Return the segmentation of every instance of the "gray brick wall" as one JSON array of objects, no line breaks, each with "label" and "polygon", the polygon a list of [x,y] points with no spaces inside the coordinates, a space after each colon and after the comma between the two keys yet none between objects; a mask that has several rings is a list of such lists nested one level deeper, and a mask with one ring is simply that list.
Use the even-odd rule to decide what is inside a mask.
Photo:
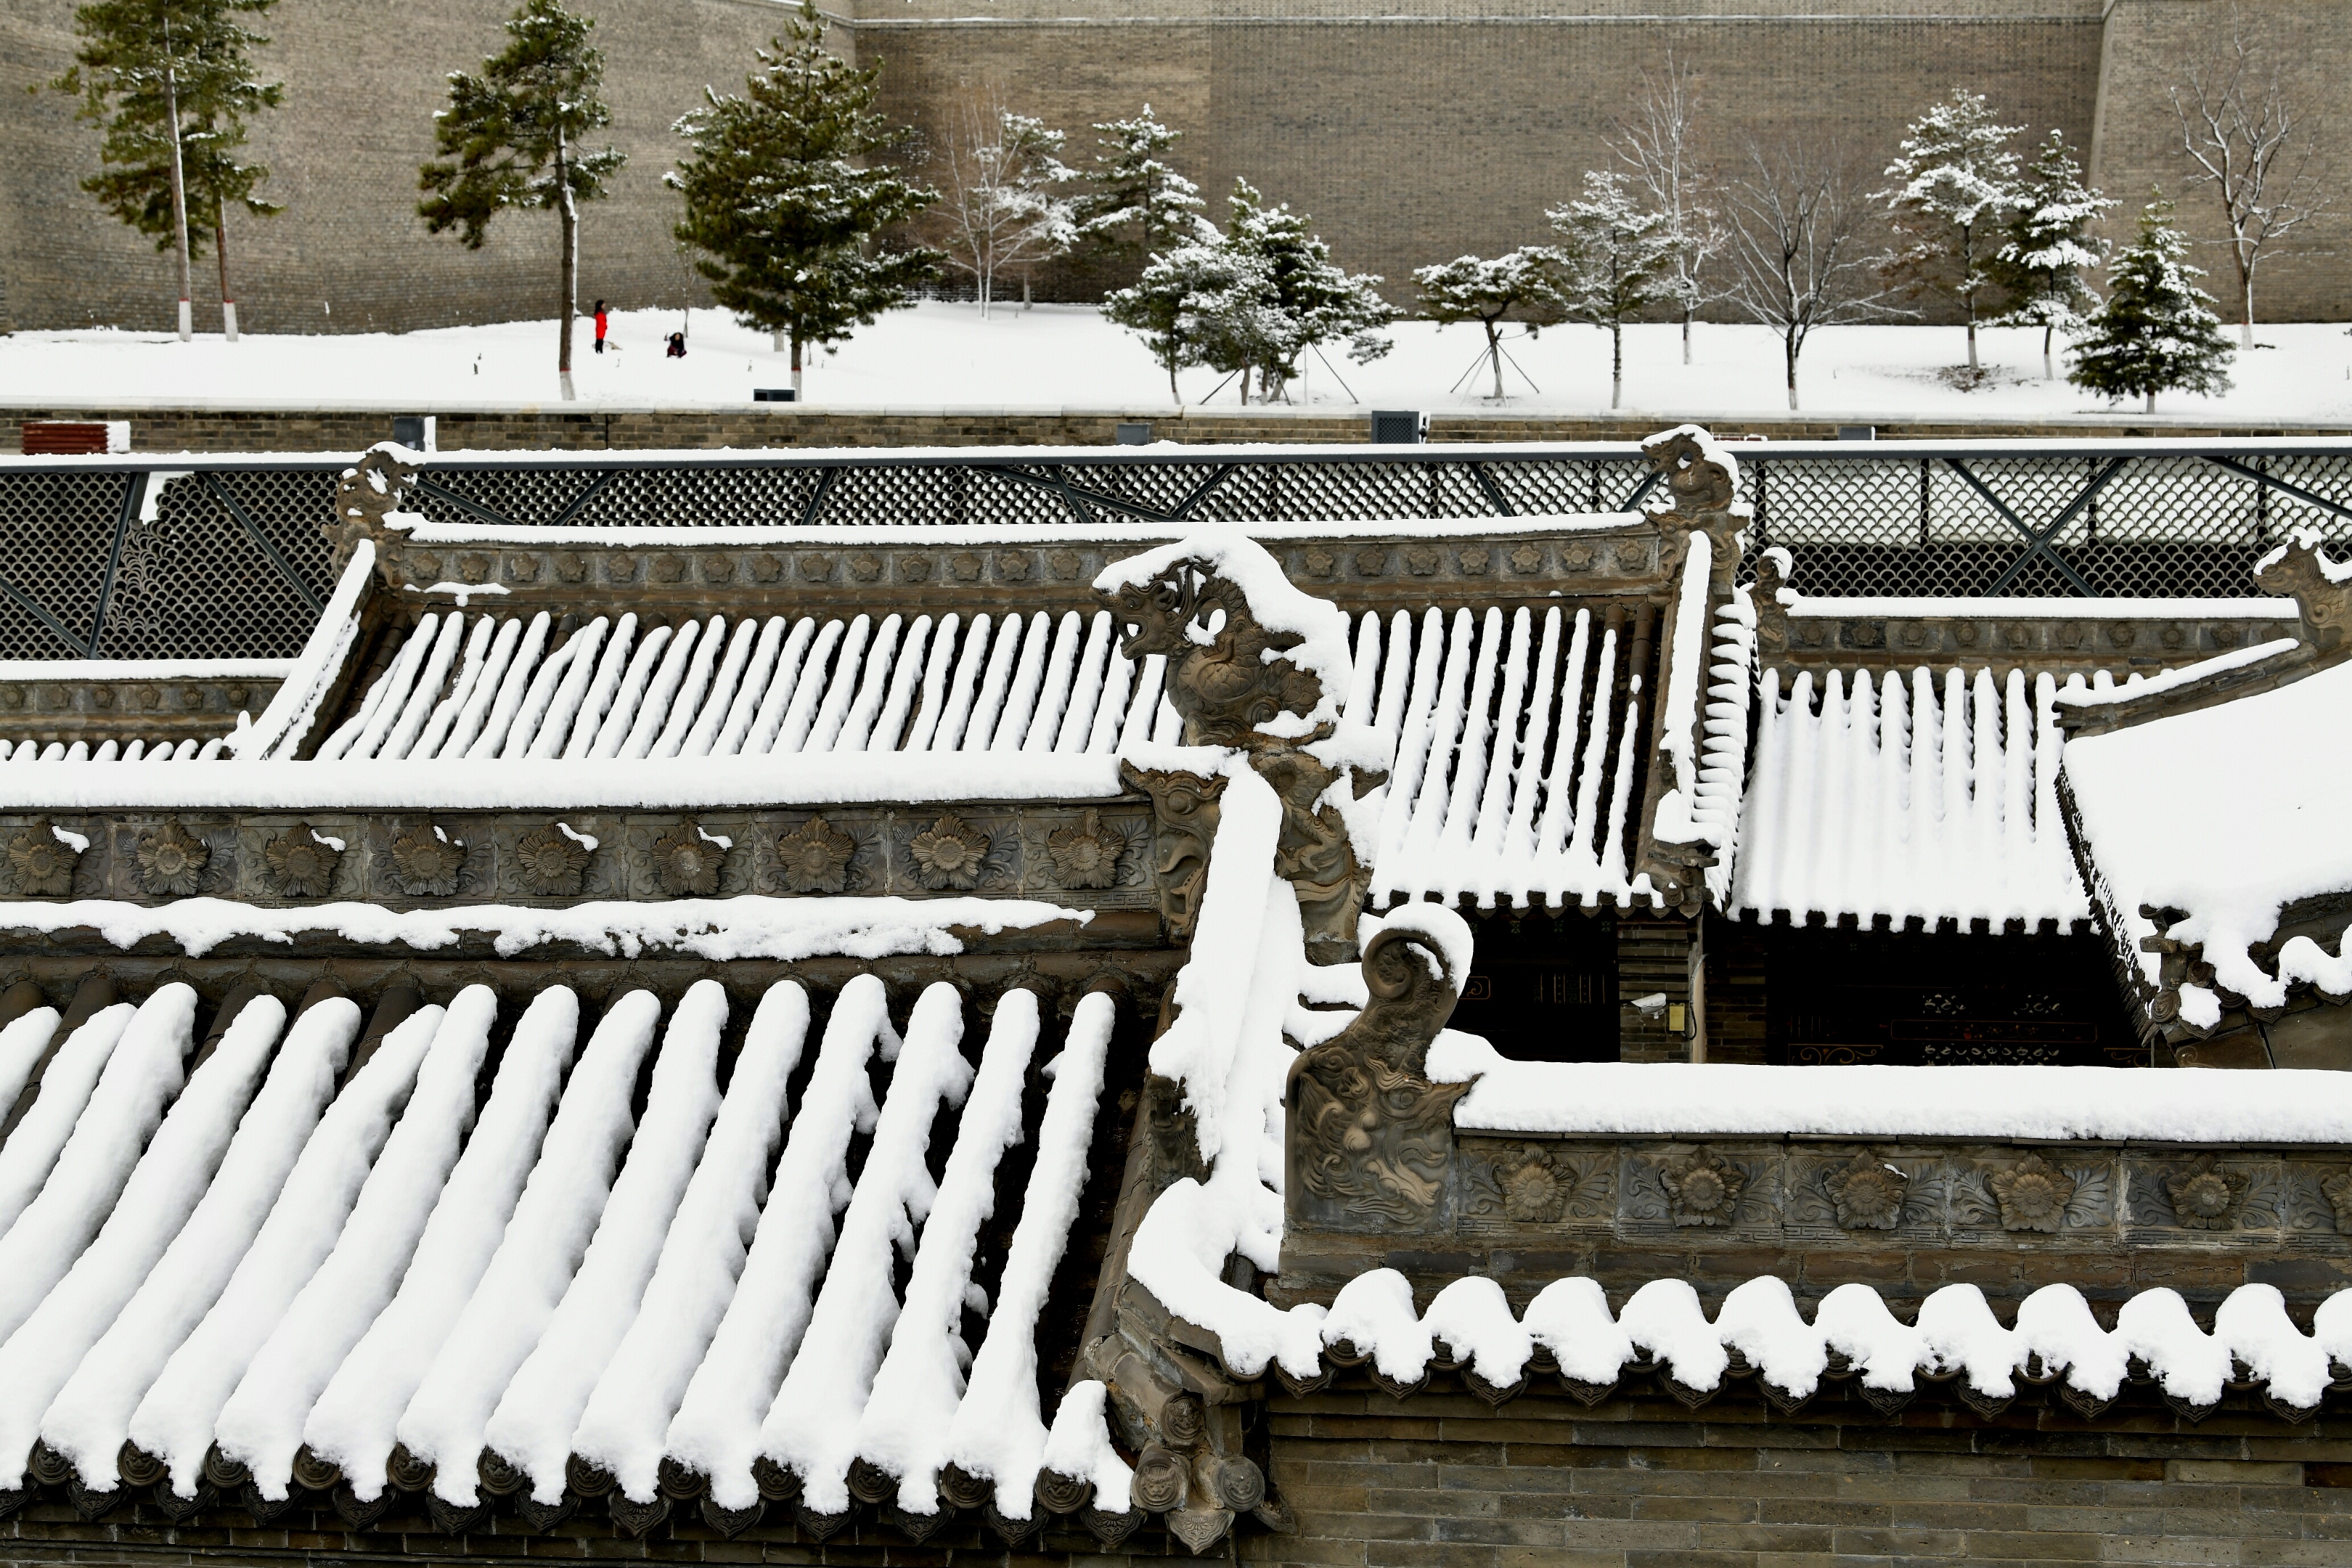
[{"label": "gray brick wall", "polygon": [[1928,1398],[1890,1421],[1832,1392],[1792,1416],[1778,1416],[1750,1393],[1727,1394],[1695,1413],[1657,1394],[1613,1398],[1590,1409],[1563,1395],[1530,1392],[1493,1410],[1467,1394],[1423,1394],[1402,1401],[1369,1387],[1273,1400],[1269,1414],[1273,1484],[1300,1516],[1297,1535],[1244,1540],[1242,1555],[1252,1562],[1414,1568],[1874,1568],[1946,1563],[2340,1565],[2352,1560],[2352,1429],[2340,1415],[2296,1427],[2260,1411],[2225,1409],[2193,1426],[2148,1399],[2088,1423],[2028,1399],[1991,1422]]},{"label": "gray brick wall", "polygon": [[[1906,120],[1957,84],[1985,91],[2012,121],[2097,149],[2097,177],[2137,205],[2151,184],[2184,184],[2165,88],[2229,8],[2214,0],[1758,0],[1730,9],[1699,0],[1588,0],[1566,9],[1537,0],[1420,0],[1372,8],[1357,0],[1271,0],[1242,10],[1198,0],[1114,8],[1099,0],[995,0],[979,17],[964,0],[850,0],[837,42],[886,62],[887,106],[933,133],[956,93],[984,85],[1072,132],[1074,155],[1092,152],[1088,123],[1151,105],[1189,136],[1179,158],[1217,204],[1238,174],[1312,215],[1343,263],[1403,282],[1414,265],[1544,238],[1543,209],[1572,195],[1646,71],[1675,56],[1696,73],[1707,154],[1734,163],[1748,138],[1843,142],[1866,170],[1884,165]],[[404,329],[546,314],[552,308],[554,223],[536,215],[502,220],[483,253],[425,236],[414,213],[415,175],[448,69],[474,67],[497,43],[509,0],[414,0],[393,16],[361,0],[306,0],[272,16],[268,68],[287,80],[289,102],[254,137],[286,215],[234,226],[244,321],[257,331]],[[24,92],[68,63],[73,0],[15,0],[0,25],[0,312],[21,328],[104,322],[155,331],[171,321],[169,263],[76,188],[94,163],[97,134],[61,96]],[[679,145],[668,127],[709,83],[731,90],[784,15],[775,0],[589,0],[608,59],[614,142],[633,154],[610,200],[588,210],[581,289],[629,307],[674,303],[694,289],[667,237],[676,200],[658,182]],[[2352,62],[2352,9],[2335,0],[2247,0],[2244,12],[2280,38],[2291,90],[2316,115],[2327,112]],[[2283,257],[2260,304],[2271,318],[2343,315],[2352,299],[2331,256]],[[2334,117],[2321,166],[2337,189],[2352,173],[2352,124]],[[1039,280],[1048,295],[1103,282],[1051,270]],[[213,284],[198,280],[198,321],[216,322]],[[2183,210],[2210,235],[2200,196]],[[2342,242],[2342,224],[2315,237],[2324,247]]]}]

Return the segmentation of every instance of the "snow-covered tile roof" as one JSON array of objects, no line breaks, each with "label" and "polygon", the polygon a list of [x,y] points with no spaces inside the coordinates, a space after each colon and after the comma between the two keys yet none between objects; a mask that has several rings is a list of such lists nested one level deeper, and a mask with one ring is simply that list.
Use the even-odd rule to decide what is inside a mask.
[{"label": "snow-covered tile roof", "polygon": [[[596,1019],[564,984],[541,989],[513,1020],[485,984],[363,1027],[361,1007],[327,986],[296,1016],[274,995],[247,1001],[194,1058],[199,1000],[184,983],[100,1008],[61,1040],[58,1009],[37,1005],[0,1028],[0,1089],[38,1079],[0,1162],[0,1465],[23,1467],[37,1438],[96,1491],[112,1490],[124,1445],[163,1466],[176,1494],[247,1477],[262,1500],[342,1479],[361,1507],[384,1494],[388,1467],[425,1468],[442,1506],[476,1507],[481,1473],[510,1479],[543,1502],[600,1472],[642,1507],[697,1474],[725,1510],[794,1494],[814,1513],[845,1512],[853,1464],[892,1478],[902,1513],[935,1512],[942,1467],[989,1481],[1000,1514],[1025,1521],[1051,1440],[1087,1461],[1099,1507],[1123,1511],[1127,1474],[1103,1438],[1099,1392],[1079,1394],[1064,1434],[1039,1395],[1038,1334],[1087,1176],[1115,1009],[1098,994],[1055,1026],[1028,990],[1007,989],[968,1042],[966,1000],[940,982],[899,1016],[872,973],[852,977],[819,1019],[798,982],[771,986],[723,1064],[731,1002],[717,981],[700,980],[671,1006],[642,989],[615,995]],[[980,1246],[1002,1186],[1021,1218],[1001,1257]]]},{"label": "snow-covered tile roof", "polygon": [[[2214,987],[2259,1009],[2283,1006],[2294,987],[2308,986],[2338,1000],[2352,993],[2352,931],[2335,938],[2336,953],[2305,935],[2256,957],[2276,933],[2283,913],[2300,900],[2352,892],[2352,810],[2347,810],[2347,780],[2352,778],[2352,663],[2337,663],[2281,688],[2071,741],[2065,750],[2065,778],[2089,859],[2099,876],[2116,942],[2152,988],[2161,980],[2164,957],[2140,944],[2159,932],[2147,910],[2179,912],[2161,932],[2165,943],[2200,950]],[[2213,987],[2181,985],[2179,1016],[2199,1028],[2217,1022],[2221,1007]]]},{"label": "snow-covered tile roof", "polygon": [[1765,919],[1853,916],[1862,921],[1987,921],[1996,931],[2011,921],[2067,926],[2090,917],[2054,795],[2063,740],[2054,717],[2059,687],[2053,676],[1953,668],[1884,674],[1798,671],[1788,681],[1778,668],[1763,672],[1757,720],[1757,742],[1730,898],[1734,912]]},{"label": "snow-covered tile roof", "polygon": [[394,647],[348,717],[319,745],[317,760],[517,762],[535,758],[572,762],[894,752],[1108,754],[1129,729],[1141,736],[1156,721],[1160,659],[1147,660],[1141,673],[1118,651],[1108,613],[839,616],[719,616],[643,626],[635,613],[595,616],[560,637],[550,616],[427,611]]},{"label": "snow-covered tile roof", "polygon": [[1556,1376],[1579,1398],[1596,1402],[1625,1377],[1651,1372],[1692,1404],[1724,1389],[1727,1378],[1756,1375],[1771,1401],[1790,1406],[1813,1396],[1826,1379],[1854,1379],[1867,1402],[1890,1413],[1928,1384],[1952,1384],[1958,1398],[1988,1415],[2039,1386],[2053,1384],[2077,1416],[2103,1411],[2130,1383],[2149,1384],[2174,1408],[2201,1416],[2246,1377],[2278,1413],[2297,1420],[2317,1410],[2339,1363],[2352,1363],[2352,1290],[2325,1300],[2308,1334],[2295,1327],[2275,1286],[2243,1284],[2220,1303],[2208,1331],[2170,1288],[2146,1289],[2121,1303],[2112,1330],[2101,1328],[2083,1293],[2068,1283],[2045,1286],[2026,1298],[2004,1324],[1976,1284],[1950,1284],[1927,1294],[1910,1322],[1897,1318],[1872,1286],[1848,1282],[1825,1294],[1808,1319],[1781,1279],[1760,1275],[1732,1289],[1711,1318],[1689,1282],[1668,1277],[1641,1286],[1613,1313],[1601,1284],[1586,1276],[1552,1279],[1517,1313],[1494,1279],[1456,1279],[1418,1309],[1411,1283],[1394,1269],[1377,1268],[1349,1280],[1330,1305],[1292,1309],[1313,1325],[1305,1356],[1273,1363],[1279,1378],[1293,1388],[1318,1387],[1338,1367],[1365,1366],[1384,1388],[1409,1394],[1434,1370],[1459,1371],[1490,1398],[1507,1397],[1538,1376]]},{"label": "snow-covered tile roof", "polygon": [[1539,612],[1431,608],[1417,619],[1401,611],[1385,628],[1370,614],[1360,623],[1354,717],[1362,717],[1395,749],[1370,892],[1376,906],[1432,897],[1449,902],[1467,897],[1490,909],[1496,902],[1631,900],[1629,821],[1640,809],[1644,770],[1637,742],[1646,707],[1643,668],[1653,622],[1622,607],[1552,606]]}]

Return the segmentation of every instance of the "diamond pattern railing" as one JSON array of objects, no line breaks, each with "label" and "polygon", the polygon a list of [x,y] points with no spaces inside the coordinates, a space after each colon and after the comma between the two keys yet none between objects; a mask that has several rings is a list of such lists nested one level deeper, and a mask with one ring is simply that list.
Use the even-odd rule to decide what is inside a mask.
[{"label": "diamond pattern railing", "polygon": [[[1454,520],[1622,510],[1641,503],[1654,482],[1634,446],[1440,446],[772,454],[701,458],[605,453],[435,457],[411,504],[434,521],[532,527],[1024,525]],[[1741,446],[1743,495],[1755,510],[1747,561],[1769,545],[1790,549],[1800,590],[1821,595],[2238,596],[2253,594],[2250,566],[2293,529],[2317,528],[2338,560],[2352,558],[2352,441],[1808,443]],[[36,459],[0,461],[0,658],[285,657],[299,649],[331,584],[322,532],[342,456],[310,458]]]}]

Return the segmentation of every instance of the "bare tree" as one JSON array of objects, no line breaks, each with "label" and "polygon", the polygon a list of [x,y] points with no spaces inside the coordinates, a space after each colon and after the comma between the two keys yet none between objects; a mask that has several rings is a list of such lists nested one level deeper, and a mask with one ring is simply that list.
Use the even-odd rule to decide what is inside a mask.
[{"label": "bare tree", "polygon": [[1743,174],[1727,186],[1729,279],[1724,297],[1748,318],[1771,328],[1783,342],[1789,407],[1799,408],[1797,369],[1805,342],[1816,328],[1898,318],[1916,313],[1885,304],[1888,290],[1881,274],[1888,254],[1871,247],[1867,223],[1874,210],[1857,190],[1857,173],[1838,148],[1818,149],[1798,142],[1769,152],[1750,142]]},{"label": "bare tree", "polygon": [[998,277],[1014,270],[1025,271],[1038,262],[1065,253],[1077,237],[1069,200],[1055,193],[1078,176],[1058,160],[1066,134],[1008,109],[993,90],[967,93],[958,104],[937,167],[943,195],[934,215],[950,263],[973,277],[982,320],[988,319]]},{"label": "bare tree", "polygon": [[1691,75],[1669,52],[1662,77],[1654,79],[1645,72],[1630,120],[1621,121],[1608,146],[1629,169],[1649,208],[1664,216],[1663,235],[1671,242],[1669,296],[1680,309],[1684,363],[1692,363],[1692,326],[1698,310],[1714,297],[1706,275],[1729,241],[1718,210],[1719,195],[1695,151],[1696,97]]},{"label": "bare tree", "polygon": [[2263,60],[2258,40],[2250,37],[2242,14],[2232,5],[2229,38],[2206,61],[2189,69],[2184,82],[2169,92],[2181,133],[2182,151],[2200,170],[2191,182],[2211,184],[2222,208],[2239,286],[2242,345],[2253,347],[2254,287],[2260,261],[2292,233],[2315,219],[2333,203],[2311,167],[2321,127],[2299,115],[2284,92],[2278,64]]}]

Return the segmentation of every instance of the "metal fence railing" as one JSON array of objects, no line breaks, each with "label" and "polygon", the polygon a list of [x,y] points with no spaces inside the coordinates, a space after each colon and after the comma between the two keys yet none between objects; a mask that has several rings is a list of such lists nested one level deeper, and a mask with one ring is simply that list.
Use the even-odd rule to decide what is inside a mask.
[{"label": "metal fence railing", "polygon": [[[916,453],[861,452],[436,455],[412,504],[435,520],[535,526],[1100,524],[1496,518],[1628,510],[1655,482],[1633,445],[1447,446],[1406,447],[960,449]],[[2249,567],[2293,528],[2318,528],[2338,560],[2352,556],[2352,440],[2116,441],[1759,443],[1741,446],[1743,495],[1756,510],[1748,550],[1789,546],[1801,591],[1837,595],[2232,596],[2253,593]],[[0,458],[0,658],[287,657],[299,648],[330,585],[322,525],[345,455],[313,458]]]}]

